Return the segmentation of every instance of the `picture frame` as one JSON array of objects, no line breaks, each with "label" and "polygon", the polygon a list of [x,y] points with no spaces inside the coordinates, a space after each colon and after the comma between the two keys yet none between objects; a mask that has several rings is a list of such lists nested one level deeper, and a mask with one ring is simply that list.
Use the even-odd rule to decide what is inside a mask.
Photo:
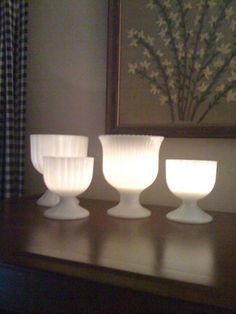
[{"label": "picture frame", "polygon": [[[173,88],[177,90],[177,96],[169,92],[169,97],[178,98],[178,108],[182,106],[182,103],[191,104],[187,83],[190,76],[194,77],[194,71],[187,76],[187,68],[191,69],[191,64],[183,60],[189,52],[196,55],[193,67],[202,67],[204,71],[200,74],[203,79],[195,84],[195,95],[192,101],[202,105],[198,119],[210,108],[211,114],[206,122],[186,121],[179,119],[180,113],[178,113],[178,121],[171,121],[167,113],[168,104],[160,105],[160,101],[167,98],[168,94],[165,95],[163,74],[158,73],[160,79],[155,78],[155,72],[145,71],[145,66],[149,68],[154,67],[154,60],[150,61],[150,54],[152,59],[159,58],[159,62],[164,62],[161,56],[167,56],[165,70],[169,72],[171,78],[171,71],[175,71],[176,64],[171,64],[174,53],[165,52],[165,47],[157,41],[157,47],[151,44],[157,40],[153,34],[148,35],[148,28],[153,29],[150,25],[156,3],[169,4],[166,8],[166,16],[162,11],[160,6],[154,21],[164,24],[154,31],[160,33],[163,27],[166,32],[166,42],[171,40],[171,36],[167,34],[171,25],[175,26],[173,20],[177,13],[175,6],[171,14],[171,7],[175,1],[167,1],[141,0],[134,1],[124,0],[109,0],[108,7],[107,79],[106,108],[106,133],[113,134],[146,134],[161,135],[167,137],[217,138],[236,138],[236,132],[236,50],[235,43],[227,33],[227,42],[221,38],[217,39],[213,33],[220,35],[230,31],[222,26],[227,16],[226,11],[230,15],[226,22],[231,21],[234,30],[232,11],[232,6],[234,16],[236,8],[234,0],[225,8],[226,2],[222,0],[196,1],[192,0],[192,3],[207,3],[209,11],[209,3],[215,4],[214,9],[219,11],[224,10],[223,17],[216,16],[211,28],[207,29],[208,21],[211,12],[207,13],[204,18],[199,12],[199,20],[205,19],[200,34],[202,41],[194,51],[187,51],[186,44],[184,54],[179,66],[186,69],[178,81],[178,75],[173,76],[172,82]],[[185,5],[184,14],[192,18],[197,15],[196,8],[191,7],[191,0],[176,1]],[[204,47],[209,50],[209,55],[205,62],[209,62],[209,66],[204,65],[204,61],[200,62],[197,54],[203,50],[202,55],[204,54]],[[192,16],[188,13],[187,2],[194,12]],[[136,55],[129,51],[140,46]],[[151,119],[158,117],[159,121],[146,121],[147,116]],[[179,34],[175,28],[172,32],[172,37]],[[149,12],[141,19],[142,12],[149,10]],[[194,109],[189,108],[189,116],[193,115]],[[140,60],[136,60],[137,54],[141,55]],[[160,94],[156,103],[155,94]],[[172,48],[177,44],[177,40],[172,44]],[[160,47],[159,51],[160,57],[155,52]],[[147,84],[149,79],[154,84]],[[201,100],[206,97],[206,104]],[[146,43],[149,35],[150,43]],[[200,13],[204,10],[199,6]],[[217,46],[213,43],[218,39]],[[189,57],[191,62],[195,57]],[[140,67],[141,61],[144,70]],[[227,66],[227,70],[225,75],[224,70]],[[180,98],[181,93],[185,98]],[[146,53],[146,59],[142,56]],[[186,37],[179,32],[180,36]],[[168,45],[166,50],[171,49]],[[145,79],[145,75],[150,77]],[[170,70],[172,65],[174,69]],[[217,75],[221,70],[221,74]]]}]

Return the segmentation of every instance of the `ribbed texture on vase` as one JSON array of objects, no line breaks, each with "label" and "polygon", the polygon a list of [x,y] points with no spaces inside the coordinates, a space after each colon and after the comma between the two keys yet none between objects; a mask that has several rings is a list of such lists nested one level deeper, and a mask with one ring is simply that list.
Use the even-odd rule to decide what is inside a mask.
[{"label": "ribbed texture on vase", "polygon": [[211,192],[215,184],[216,179],[217,165],[217,161],[201,160],[189,160],[171,159],[166,161],[166,178],[167,184],[169,188],[174,194],[182,199],[200,199],[202,198]]},{"label": "ribbed texture on vase", "polygon": [[90,184],[92,179],[93,171],[94,158],[90,157],[44,157],[43,168],[43,173],[45,184],[47,185],[48,189],[56,193],[61,196],[75,196],[80,194],[86,190]]},{"label": "ribbed texture on vase", "polygon": [[111,185],[119,189],[130,190],[142,190],[153,183],[158,173],[159,163],[159,152],[160,146],[164,138],[159,136],[135,135],[101,135],[99,138],[102,144],[103,152],[103,172],[106,179]]},{"label": "ribbed texture on vase", "polygon": [[42,173],[43,169],[43,156],[66,157],[86,157],[88,150],[88,137],[83,136],[71,135],[65,135],[43,134],[32,134],[30,136],[31,158],[32,163],[35,168],[38,172]]}]

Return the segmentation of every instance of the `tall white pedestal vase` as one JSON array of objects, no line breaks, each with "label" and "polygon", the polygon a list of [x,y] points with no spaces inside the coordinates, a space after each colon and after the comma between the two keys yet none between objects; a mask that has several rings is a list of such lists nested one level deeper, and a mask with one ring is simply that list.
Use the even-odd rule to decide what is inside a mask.
[{"label": "tall white pedestal vase", "polygon": [[173,194],[182,200],[182,204],[176,209],[167,214],[167,218],[170,220],[183,223],[188,223],[197,224],[208,223],[212,221],[212,217],[201,209],[196,202],[208,195],[214,187],[216,179],[217,165],[217,161],[191,160],[166,160],[166,178],[168,187]]},{"label": "tall white pedestal vase", "polygon": [[[88,149],[88,137],[76,135],[70,135],[48,134],[31,134],[30,137],[31,161],[35,169],[41,174],[43,173],[43,156],[74,157],[86,157]],[[37,200],[37,204],[41,206],[48,206],[48,207],[56,205],[59,201],[59,196],[50,190],[46,190],[44,194]]]},{"label": "tall white pedestal vase", "polygon": [[139,198],[141,192],[153,183],[157,176],[159,167],[159,149],[164,138],[160,136],[136,135],[101,135],[99,137],[103,150],[103,174],[108,183],[118,190],[120,194],[120,201],[118,205],[108,210],[108,214],[115,217],[132,219],[139,218],[144,218],[150,216],[151,212],[140,204]]},{"label": "tall white pedestal vase", "polygon": [[60,196],[60,200],[58,204],[44,212],[44,214],[47,218],[65,220],[81,219],[89,216],[89,211],[80,206],[77,196],[85,191],[89,186],[92,180],[94,159],[91,157],[44,157],[43,175],[45,183],[50,190]]}]

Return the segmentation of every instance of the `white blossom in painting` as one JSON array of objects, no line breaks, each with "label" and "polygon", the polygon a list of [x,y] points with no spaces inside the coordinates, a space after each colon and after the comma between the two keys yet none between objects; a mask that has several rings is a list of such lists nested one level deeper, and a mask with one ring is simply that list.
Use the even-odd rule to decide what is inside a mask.
[{"label": "white blossom in painting", "polygon": [[169,113],[171,122],[186,121],[193,123],[201,123],[212,111],[217,106],[230,106],[235,105],[236,99],[236,0],[143,0],[145,14],[150,14],[155,32],[137,28],[137,25],[133,25],[132,29],[128,30],[129,49],[136,49],[133,59],[128,61],[128,74],[137,76],[149,83],[149,92],[156,97],[158,105],[168,106]]}]

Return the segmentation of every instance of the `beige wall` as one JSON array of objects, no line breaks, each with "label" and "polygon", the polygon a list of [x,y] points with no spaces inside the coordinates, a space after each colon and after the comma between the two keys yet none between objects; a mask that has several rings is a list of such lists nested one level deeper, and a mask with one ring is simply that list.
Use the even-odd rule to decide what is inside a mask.
[{"label": "beige wall", "polygon": [[[39,1],[30,1],[28,76],[27,122],[26,175],[26,194],[41,193],[44,189],[42,178],[32,167],[29,156],[29,133],[52,133],[81,134],[89,136],[89,155],[95,157],[95,168],[93,181],[85,196],[94,198],[107,199],[119,199],[116,191],[106,183],[102,175],[101,164],[102,151],[97,136],[105,132],[105,100],[106,58],[106,22],[107,0],[41,0]],[[166,158],[218,159],[218,170],[216,186],[211,194],[200,203],[205,209],[225,211],[236,211],[236,140],[210,139],[166,139],[162,145],[160,153],[160,172],[155,183],[142,194],[142,201],[151,204],[176,205],[180,202],[168,191],[165,183],[164,168],[164,162]]]}]

